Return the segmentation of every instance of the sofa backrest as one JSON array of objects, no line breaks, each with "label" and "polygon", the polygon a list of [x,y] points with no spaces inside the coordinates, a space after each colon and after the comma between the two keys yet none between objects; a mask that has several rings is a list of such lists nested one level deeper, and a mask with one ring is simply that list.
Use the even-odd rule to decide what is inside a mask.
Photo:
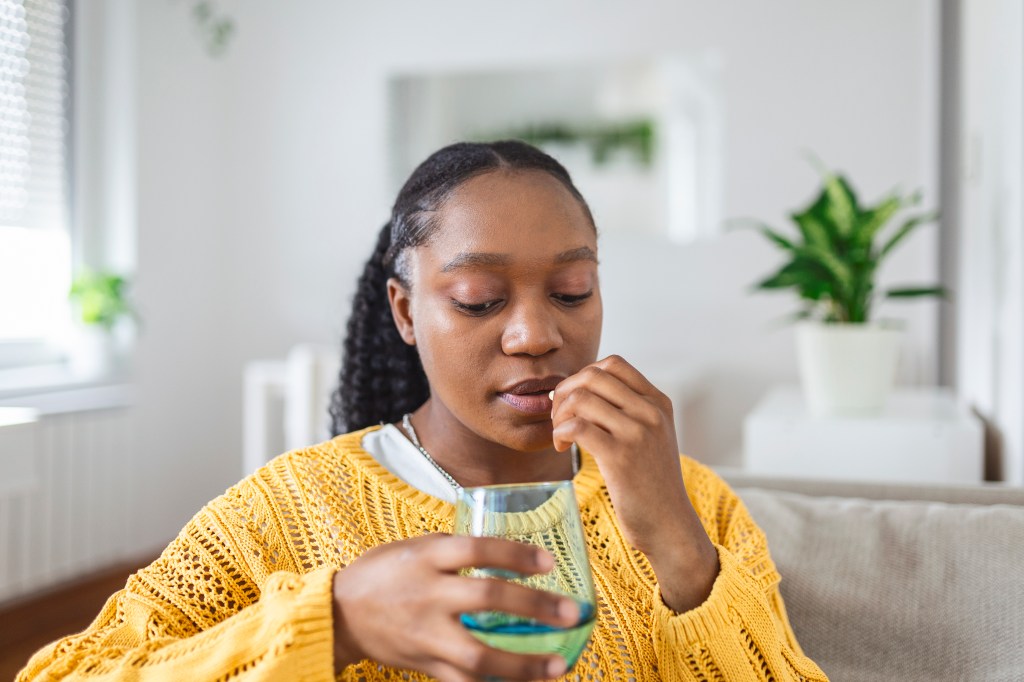
[{"label": "sofa backrest", "polygon": [[923,501],[981,505],[1004,504],[1024,507],[1024,488],[1003,483],[923,484],[863,482],[840,480],[827,481],[804,478],[792,478],[754,474],[732,467],[715,467],[715,471],[735,489],[744,488],[758,488],[798,493],[815,497],[835,497],[901,501]]},{"label": "sofa backrest", "polygon": [[735,487],[768,539],[770,550],[783,578],[780,586],[794,630],[804,650],[834,680],[1024,680],[1024,490],[956,490],[957,499],[998,498],[998,504],[974,504],[927,501],[927,497],[949,497],[948,491],[917,489],[920,500],[902,501],[813,495],[761,487]]}]

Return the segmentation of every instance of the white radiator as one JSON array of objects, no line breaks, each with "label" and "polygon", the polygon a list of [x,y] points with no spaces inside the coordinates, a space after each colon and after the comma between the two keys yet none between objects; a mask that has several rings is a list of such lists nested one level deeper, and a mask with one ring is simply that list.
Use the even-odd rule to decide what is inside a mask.
[{"label": "white radiator", "polygon": [[36,412],[35,419],[0,420],[0,604],[125,559],[127,552],[127,525],[131,500],[127,498],[132,463],[131,420],[124,389],[99,396],[103,409],[92,409],[97,403],[94,389],[86,400],[63,394],[58,408],[50,396]]}]

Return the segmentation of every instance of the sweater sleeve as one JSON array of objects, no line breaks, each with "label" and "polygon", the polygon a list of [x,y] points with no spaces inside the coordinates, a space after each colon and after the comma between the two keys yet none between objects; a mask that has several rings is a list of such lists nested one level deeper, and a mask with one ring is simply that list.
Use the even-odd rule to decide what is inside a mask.
[{"label": "sweater sleeve", "polygon": [[17,682],[41,680],[271,680],[334,680],[331,584],[334,568],[313,569],[296,556],[268,505],[260,503],[260,487],[246,481],[200,510],[155,562],[130,577],[124,589],[112,596],[87,630],[54,642],[35,654],[17,678]]},{"label": "sweater sleeve", "polygon": [[768,552],[767,539],[737,496],[711,470],[701,467],[686,473],[691,477],[699,479],[693,487],[688,483],[694,505],[718,551],[720,570],[708,599],[701,606],[684,613],[676,613],[666,606],[658,591],[654,599],[653,639],[660,671],[664,680],[744,680],[752,682],[828,680],[819,667],[803,653],[791,628],[778,587],[780,578]]}]

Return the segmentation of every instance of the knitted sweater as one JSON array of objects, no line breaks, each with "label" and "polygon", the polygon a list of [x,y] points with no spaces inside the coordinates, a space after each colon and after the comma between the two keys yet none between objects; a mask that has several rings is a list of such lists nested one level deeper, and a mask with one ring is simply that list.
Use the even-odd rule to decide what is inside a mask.
[{"label": "knitted sweater", "polygon": [[[454,507],[405,484],[361,448],[361,436],[369,429],[281,455],[204,507],[152,564],[130,577],[124,589],[113,595],[87,630],[49,645],[32,658],[17,680],[329,680],[333,679],[332,575],[369,549],[388,542],[452,529]],[[684,456],[681,466],[691,502],[719,553],[721,571],[705,604],[679,615],[663,604],[650,562],[624,540],[595,459],[585,452],[575,482],[597,593],[597,616],[592,638],[576,665],[563,680],[825,680],[822,671],[803,654],[790,628],[778,589],[779,576],[769,556],[765,537],[733,492],[711,470]],[[338,679],[375,681],[426,678],[364,661],[345,669]]]}]

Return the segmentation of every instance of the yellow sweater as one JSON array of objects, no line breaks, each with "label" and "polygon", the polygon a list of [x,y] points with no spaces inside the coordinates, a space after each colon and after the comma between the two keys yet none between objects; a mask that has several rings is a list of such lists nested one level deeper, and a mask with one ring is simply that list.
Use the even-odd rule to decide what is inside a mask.
[{"label": "yellow sweater", "polygon": [[[278,457],[201,509],[154,563],[130,577],[124,589],[112,596],[87,631],[58,641],[38,652],[19,675],[18,681],[59,679],[206,680],[333,680],[331,586],[333,573],[376,545],[433,532],[450,532],[454,507],[406,485],[361,448],[361,431]],[[690,500],[719,551],[721,570],[706,604],[680,615],[663,605],[650,563],[623,540],[596,462],[584,452],[580,470],[574,480],[588,543],[598,601],[596,626],[590,643],[565,680],[825,680],[822,671],[802,653],[789,625],[777,587],[779,580],[764,537],[734,493],[711,470],[684,456],[682,466]],[[365,661],[344,670],[339,680],[426,679]]]}]

